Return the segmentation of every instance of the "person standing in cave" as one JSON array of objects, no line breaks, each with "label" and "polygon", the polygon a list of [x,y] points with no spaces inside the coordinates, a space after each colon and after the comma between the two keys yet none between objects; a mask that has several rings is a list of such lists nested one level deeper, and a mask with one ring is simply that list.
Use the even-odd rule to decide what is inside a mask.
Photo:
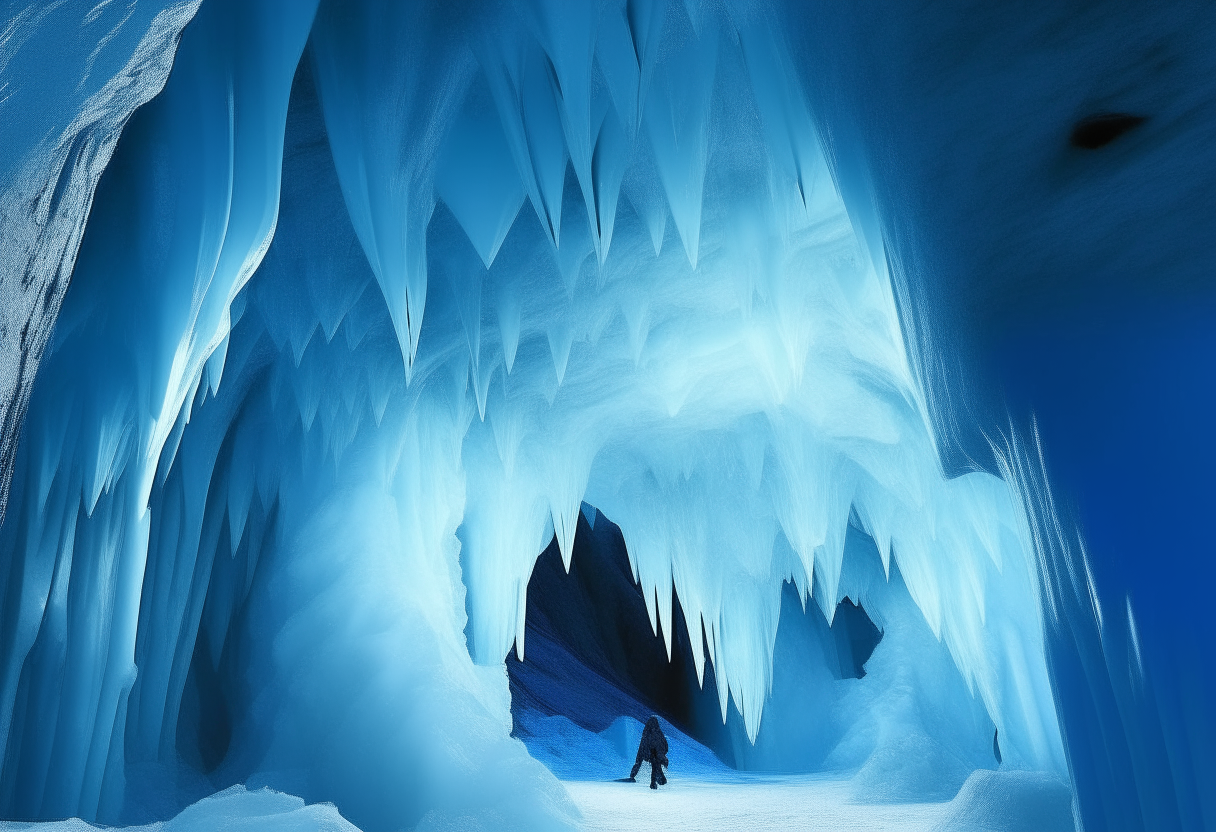
[{"label": "person standing in cave", "polygon": [[635,778],[643,762],[648,760],[651,770],[650,788],[654,789],[667,783],[663,768],[669,765],[668,756],[668,742],[661,729],[657,716],[652,715],[645,724],[634,764],[628,778],[630,782],[636,782]]}]

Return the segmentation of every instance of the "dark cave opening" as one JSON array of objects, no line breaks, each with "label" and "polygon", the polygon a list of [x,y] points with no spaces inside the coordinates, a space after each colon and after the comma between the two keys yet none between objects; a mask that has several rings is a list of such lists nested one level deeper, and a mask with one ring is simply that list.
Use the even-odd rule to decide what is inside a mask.
[{"label": "dark cave opening", "polygon": [[[705,662],[703,683],[698,683],[690,636],[676,588],[672,590],[672,640],[670,660],[659,622],[652,628],[642,588],[634,580],[624,539],[618,527],[592,507],[586,505],[578,520],[569,574],[565,570],[555,538],[537,560],[528,585],[524,661],[511,652],[505,660],[510,683],[513,734],[528,743],[535,718],[563,717],[585,731],[605,732],[620,716],[643,722],[653,713],[714,753],[727,766],[738,767],[734,746],[741,727],[737,708],[731,703],[728,725],[722,719],[713,664],[703,635]],[[802,613],[827,647],[822,656],[806,656],[808,661],[826,662],[828,671],[835,679],[860,679],[866,674],[864,665],[884,635],[860,605],[847,598],[838,603],[830,626],[815,603],[806,603]],[[798,589],[786,582],[783,593],[797,600]]]}]

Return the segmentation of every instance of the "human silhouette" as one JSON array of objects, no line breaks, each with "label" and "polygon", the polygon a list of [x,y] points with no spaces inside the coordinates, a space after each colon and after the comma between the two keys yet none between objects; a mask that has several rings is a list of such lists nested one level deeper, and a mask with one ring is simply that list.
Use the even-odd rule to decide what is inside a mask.
[{"label": "human silhouette", "polygon": [[668,743],[661,729],[657,716],[652,715],[645,724],[634,764],[630,773],[629,780],[634,783],[637,774],[643,762],[649,761],[651,769],[651,777],[650,788],[656,790],[658,785],[665,785],[667,781],[663,769],[669,762],[667,757]]}]

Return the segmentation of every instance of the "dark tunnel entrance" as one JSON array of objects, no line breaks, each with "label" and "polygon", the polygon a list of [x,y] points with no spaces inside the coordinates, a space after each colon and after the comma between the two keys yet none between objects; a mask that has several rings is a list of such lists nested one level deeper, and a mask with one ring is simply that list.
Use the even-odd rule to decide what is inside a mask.
[{"label": "dark tunnel entrance", "polygon": [[[528,583],[524,661],[510,653],[507,658],[514,735],[560,776],[584,772],[597,761],[573,759],[582,753],[606,752],[607,758],[632,757],[642,723],[653,713],[679,733],[674,742],[700,766],[747,767],[734,751],[745,738],[741,717],[731,702],[727,723],[723,724],[713,664],[706,658],[703,684],[698,683],[690,637],[676,588],[672,588],[672,644],[670,661],[659,622],[653,629],[642,589],[634,580],[621,530],[593,507],[586,505],[578,520],[570,572],[566,573],[555,538],[539,557]],[[864,677],[865,664],[884,635],[860,605],[847,598],[838,603],[831,626],[813,602],[802,608],[796,587],[785,583],[781,616],[804,616],[800,624],[813,630],[822,649],[798,658],[825,664],[827,673],[836,680]],[[588,731],[598,736],[608,748],[585,747]]]}]

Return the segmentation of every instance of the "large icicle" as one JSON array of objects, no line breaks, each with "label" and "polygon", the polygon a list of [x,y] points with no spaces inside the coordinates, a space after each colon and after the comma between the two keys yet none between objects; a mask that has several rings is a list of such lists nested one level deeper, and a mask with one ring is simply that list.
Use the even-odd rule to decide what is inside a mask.
[{"label": "large icicle", "polygon": [[382,289],[397,331],[408,377],[413,375],[427,298],[426,232],[435,204],[434,181],[437,151],[446,120],[464,94],[472,72],[472,62],[439,7],[416,3],[367,2],[354,6],[330,2],[321,7],[311,48],[329,138],[348,210],[365,252]]}]

